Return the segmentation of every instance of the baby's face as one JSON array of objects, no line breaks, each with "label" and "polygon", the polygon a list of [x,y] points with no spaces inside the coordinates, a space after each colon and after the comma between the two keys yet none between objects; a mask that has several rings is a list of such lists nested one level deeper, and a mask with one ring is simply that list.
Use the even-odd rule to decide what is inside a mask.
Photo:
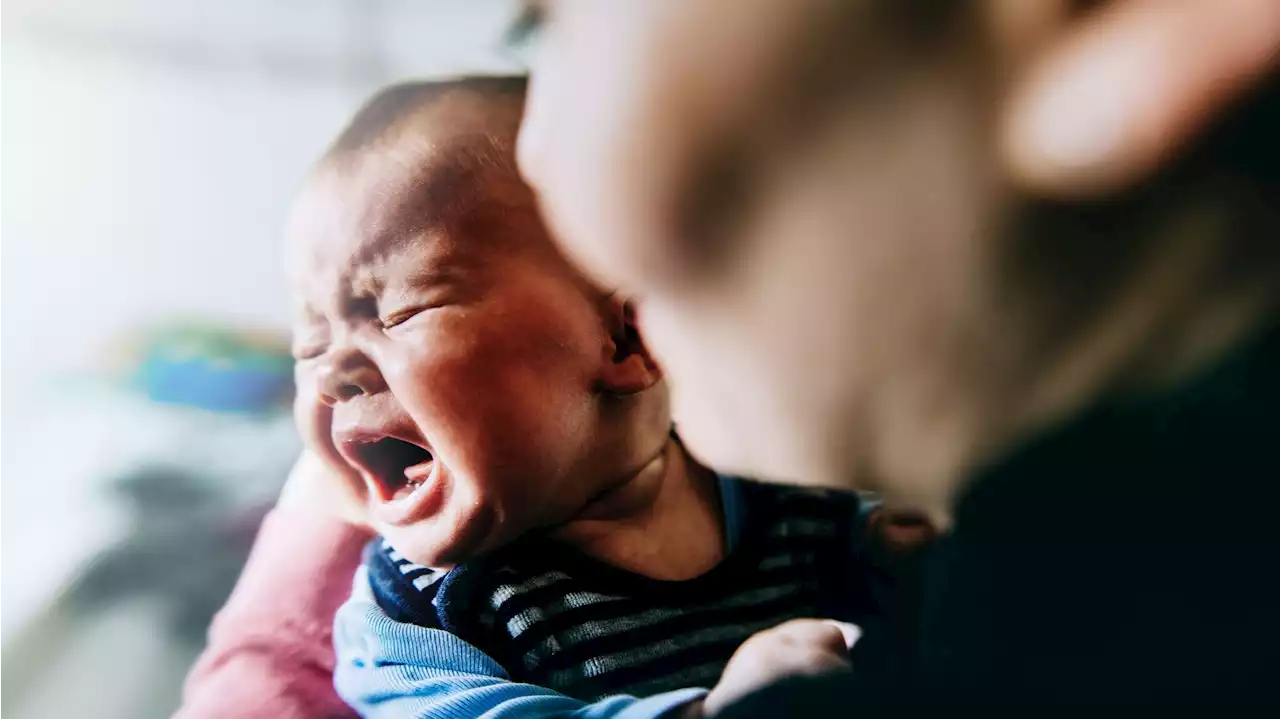
[{"label": "baby's face", "polygon": [[298,310],[294,331],[299,395],[297,414],[306,439],[366,495],[374,527],[405,555],[429,566],[448,567],[532,528],[564,520],[597,491],[585,469],[596,408],[592,390],[609,342],[596,295],[554,251],[534,209],[532,197],[510,170],[463,170],[438,148],[407,161],[363,157],[340,171],[322,169],[302,194],[290,226],[289,261]]}]

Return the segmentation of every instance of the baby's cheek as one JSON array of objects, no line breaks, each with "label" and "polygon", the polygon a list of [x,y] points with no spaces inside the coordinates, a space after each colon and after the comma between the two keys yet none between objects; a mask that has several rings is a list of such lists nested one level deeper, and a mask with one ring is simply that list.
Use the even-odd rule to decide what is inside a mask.
[{"label": "baby's cheek", "polygon": [[413,562],[438,569],[444,569],[469,560],[505,541],[502,529],[497,523],[497,514],[492,507],[476,501],[471,493],[452,486],[451,495],[445,502],[439,513],[408,526],[381,526],[375,527],[392,545]]},{"label": "baby's cheek", "polygon": [[332,468],[345,472],[349,469],[332,443],[332,409],[320,400],[314,379],[308,372],[300,368],[295,371],[296,394],[293,405],[293,414],[299,434],[307,449],[313,452]]},{"label": "baby's cheek", "polygon": [[[297,371],[295,377],[296,393],[293,404],[293,412],[295,423],[302,438],[308,445],[315,445],[318,434],[323,430],[327,433],[329,428],[326,419],[331,419],[331,414],[326,418],[313,381],[301,371]],[[319,449],[316,445],[311,449]]]},{"label": "baby's cheek", "polygon": [[465,505],[467,514],[487,507],[505,518],[504,524],[525,526],[545,514],[567,465],[572,464],[574,451],[585,431],[585,380],[572,375],[578,364],[563,357],[564,349],[547,338],[566,334],[531,322],[512,327],[508,322],[478,321],[438,327],[454,331],[435,334],[428,350],[414,352],[397,365],[384,364],[384,374],[403,407],[418,424],[437,453],[450,469],[454,506]]}]

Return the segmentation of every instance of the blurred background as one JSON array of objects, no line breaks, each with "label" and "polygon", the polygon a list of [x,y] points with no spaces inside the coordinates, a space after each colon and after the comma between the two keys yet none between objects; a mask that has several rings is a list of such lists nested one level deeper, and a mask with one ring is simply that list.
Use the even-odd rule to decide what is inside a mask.
[{"label": "blurred background", "polygon": [[3,4],[2,83],[0,322],[2,553],[3,714],[11,719],[78,716],[147,718],[168,716],[177,706],[183,675],[203,644],[205,627],[230,590],[262,516],[274,499],[300,446],[288,415],[292,373],[287,351],[289,309],[282,274],[280,231],[292,194],[311,163],[366,96],[385,83],[411,77],[519,70],[520,62],[501,43],[515,13],[515,3],[497,0],[100,0],[8,0]]}]

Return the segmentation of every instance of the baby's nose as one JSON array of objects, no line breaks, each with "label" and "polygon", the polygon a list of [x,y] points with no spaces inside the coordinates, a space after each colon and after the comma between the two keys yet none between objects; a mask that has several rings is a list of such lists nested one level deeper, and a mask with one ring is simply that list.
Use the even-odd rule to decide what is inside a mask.
[{"label": "baby's nose", "polygon": [[331,406],[363,396],[371,396],[386,389],[385,381],[376,366],[367,356],[355,349],[347,349],[334,354],[319,370],[318,388],[321,399],[325,404]]}]

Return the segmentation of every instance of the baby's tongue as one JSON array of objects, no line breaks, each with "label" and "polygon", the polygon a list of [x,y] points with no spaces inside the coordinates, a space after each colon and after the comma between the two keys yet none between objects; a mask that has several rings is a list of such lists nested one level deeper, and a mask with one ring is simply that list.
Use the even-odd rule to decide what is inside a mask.
[{"label": "baby's tongue", "polygon": [[393,500],[400,500],[406,498],[429,477],[431,469],[431,462],[427,461],[409,467],[404,470],[404,481],[393,493]]}]

